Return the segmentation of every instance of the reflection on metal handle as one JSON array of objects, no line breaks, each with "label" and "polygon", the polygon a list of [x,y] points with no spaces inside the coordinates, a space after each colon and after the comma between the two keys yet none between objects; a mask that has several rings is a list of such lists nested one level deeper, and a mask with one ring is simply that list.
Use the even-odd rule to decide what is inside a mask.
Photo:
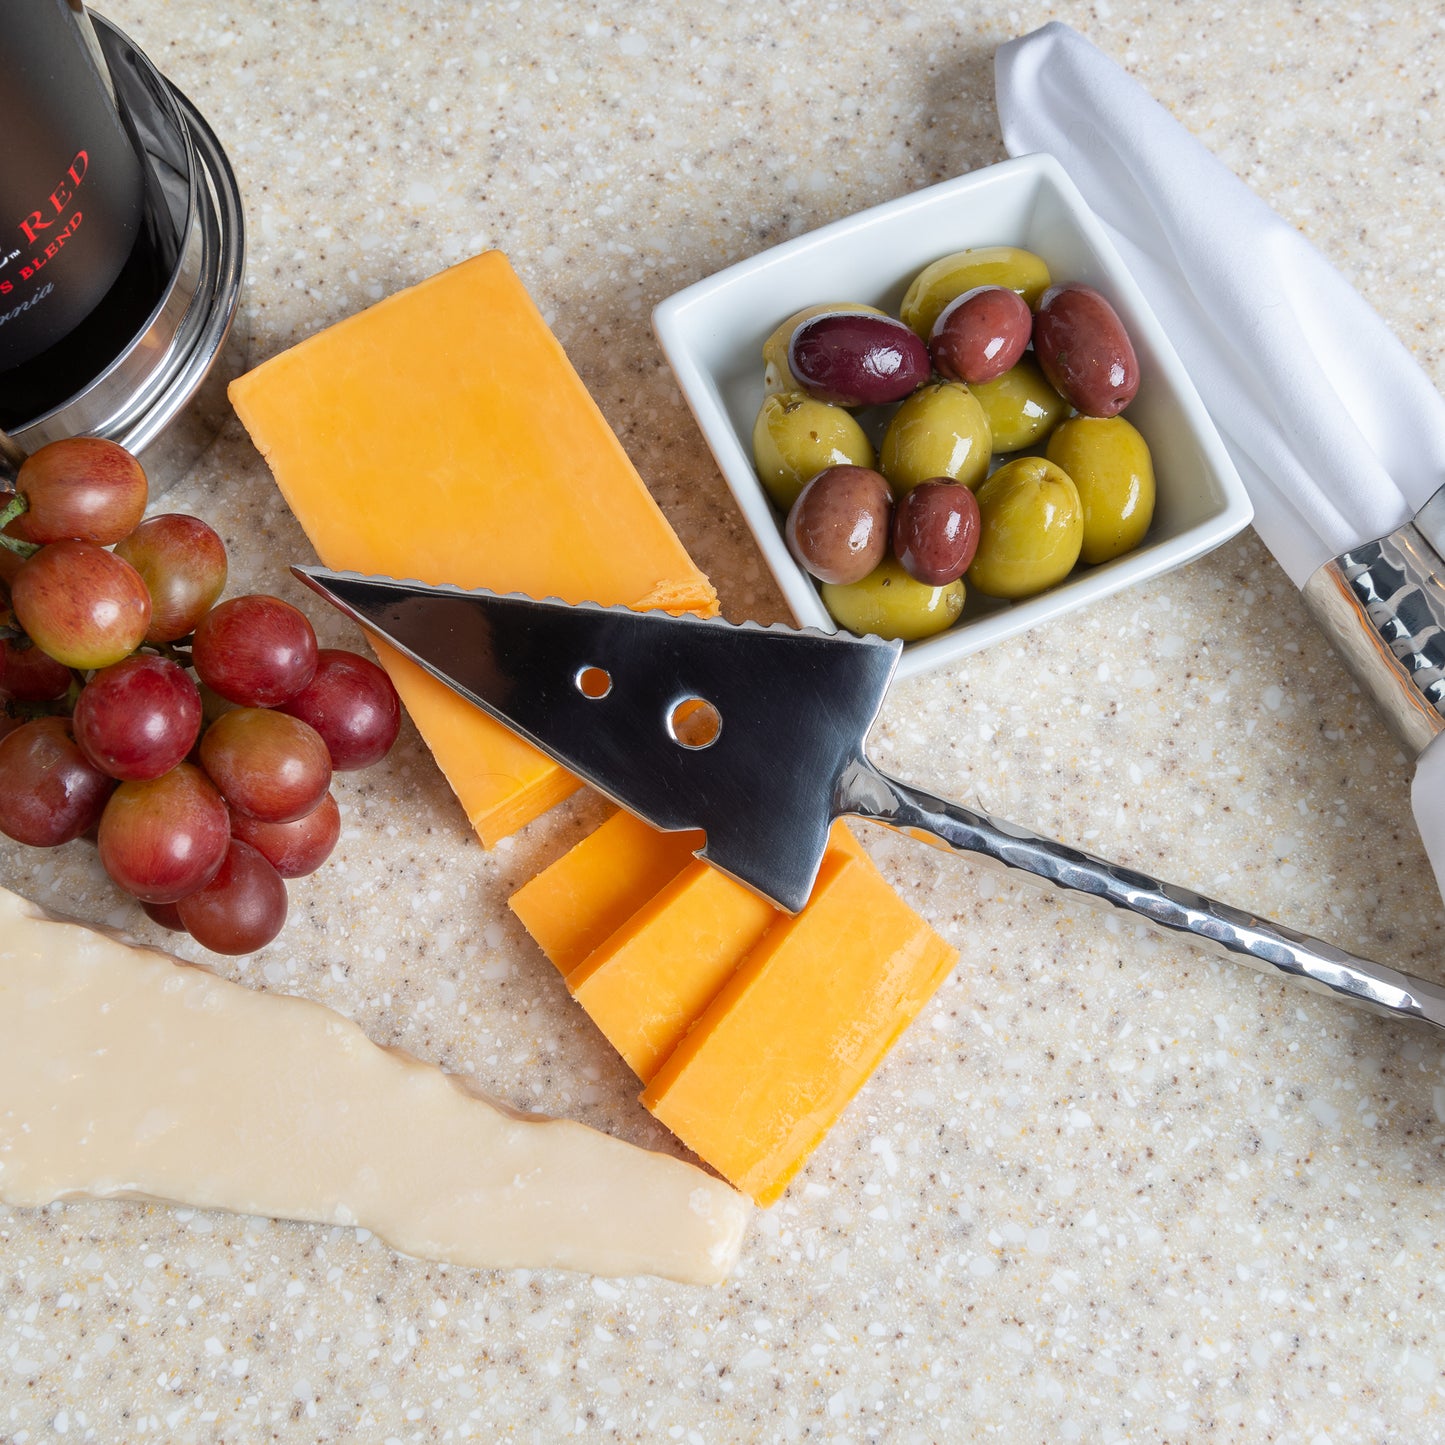
[{"label": "reflection on metal handle", "polygon": [[1373,700],[1398,740],[1417,756],[1445,727],[1445,491],[1444,487],[1428,501],[1415,518],[1387,536],[1359,545],[1321,566],[1304,584],[1303,600],[1360,685]]},{"label": "reflection on metal handle", "polygon": [[881,773],[861,759],[847,771],[835,800],[836,811],[882,822],[932,844],[947,847],[1075,893],[1096,904],[1128,910],[1164,931],[1184,934],[1208,950],[1378,1014],[1417,1019],[1445,1030],[1445,987],[1362,959],[1330,944],[1199,894],[1053,841],[1017,825],[930,795]]}]

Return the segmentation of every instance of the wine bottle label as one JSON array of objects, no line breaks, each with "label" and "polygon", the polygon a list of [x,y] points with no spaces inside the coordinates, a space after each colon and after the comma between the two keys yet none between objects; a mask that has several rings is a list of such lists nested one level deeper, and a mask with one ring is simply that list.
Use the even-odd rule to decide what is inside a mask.
[{"label": "wine bottle label", "polygon": [[7,0],[4,37],[0,47],[0,150],[0,372],[8,371],[47,350],[83,321],[111,289],[132,251],[142,225],[145,191],[142,165],[118,114],[90,32],[90,22],[78,0]]}]

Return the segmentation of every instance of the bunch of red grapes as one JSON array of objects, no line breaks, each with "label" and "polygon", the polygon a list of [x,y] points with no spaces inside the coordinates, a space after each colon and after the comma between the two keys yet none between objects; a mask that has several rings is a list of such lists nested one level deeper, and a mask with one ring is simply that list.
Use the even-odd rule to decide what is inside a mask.
[{"label": "bunch of red grapes", "polygon": [[99,438],[55,441],[28,457],[18,471],[14,493],[0,492],[0,829],[28,846],[55,846],[94,832],[104,870],[159,924],[191,935],[212,951],[237,955],[261,947],[279,934],[287,915],[286,879],[310,874],[329,856],[340,834],[339,810],[330,790],[333,771],[363,768],[385,756],[400,729],[400,702],[388,677],[374,662],[346,650],[321,649],[306,615],[275,596],[247,595],[219,602],[228,571],[220,535],[197,517],[176,513],[143,519],[149,494],[144,471],[127,450]]}]

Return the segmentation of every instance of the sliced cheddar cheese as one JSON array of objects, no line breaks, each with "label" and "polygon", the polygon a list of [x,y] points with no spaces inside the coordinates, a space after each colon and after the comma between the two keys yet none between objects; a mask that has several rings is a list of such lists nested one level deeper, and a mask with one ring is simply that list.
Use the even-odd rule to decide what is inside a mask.
[{"label": "sliced cheddar cheese", "polygon": [[[567,975],[568,988],[639,1078],[646,1083],[724,985],[736,967],[782,915],[769,901],[701,860],[694,860],[643,904]],[[847,827],[839,821],[833,829],[828,849],[858,856],[863,850]],[[614,868],[618,861],[615,847],[609,850]]]},{"label": "sliced cheddar cheese", "polygon": [[310,1000],[255,991],[157,952],[57,918],[0,888],[0,1203],[26,1208],[82,1198],[135,1198],[369,1229],[406,1254],[475,1268],[564,1268],[613,1275],[648,1273],[697,1284],[720,1281],[737,1257],[751,1207],[740,1195],[699,1168],[565,1120],[522,1114],[473,1092],[464,1080],[369,1040],[355,1023]]},{"label": "sliced cheddar cheese", "polygon": [[826,857],[813,896],[804,911],[773,926],[657,1071],[641,1098],[644,1105],[698,1155],[760,1204],[773,1202],[954,964],[956,953],[895,893],[866,857],[835,852]]},{"label": "sliced cheddar cheese", "polygon": [[[506,259],[494,250],[464,262],[314,335],[232,383],[229,397],[322,561],[328,567],[582,601],[714,614],[717,596],[677,538]],[[377,649],[405,705],[483,841],[490,844],[541,813],[576,785],[561,769],[390,649]]]},{"label": "sliced cheddar cheese", "polygon": [[567,976],[567,987],[640,1079],[646,1083],[742,961],[780,915],[771,903],[699,859],[692,862]]},{"label": "sliced cheddar cheese", "polygon": [[701,832],[667,833],[659,831],[621,809],[589,835],[524,885],[510,900],[511,907],[548,959],[566,976],[686,866],[703,839]]}]

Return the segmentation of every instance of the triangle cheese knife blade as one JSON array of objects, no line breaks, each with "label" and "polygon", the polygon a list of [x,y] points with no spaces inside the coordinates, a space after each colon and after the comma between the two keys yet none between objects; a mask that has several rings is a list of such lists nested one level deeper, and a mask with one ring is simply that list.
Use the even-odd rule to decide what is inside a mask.
[{"label": "triangle cheese knife blade", "polygon": [[296,567],[295,573],[363,625],[601,792],[663,830],[704,829],[707,841],[702,857],[794,912],[806,902],[824,852],[839,781],[857,761],[894,669],[899,646],[874,638],[839,641],[820,633],[721,624],[678,628],[666,613],[537,602],[524,598]]},{"label": "triangle cheese knife blade", "polygon": [[883,640],[545,600],[298,566],[293,573],[357,622],[616,802],[662,830],[702,829],[707,839],[699,855],[793,913],[806,903],[835,818],[850,815],[886,824],[925,841],[1077,893],[1093,903],[1127,910],[1208,950],[1379,1014],[1412,1018],[1445,1029],[1445,989],[1175,884],[1165,883],[891,778],[867,761],[865,743],[894,673],[900,646]]}]

